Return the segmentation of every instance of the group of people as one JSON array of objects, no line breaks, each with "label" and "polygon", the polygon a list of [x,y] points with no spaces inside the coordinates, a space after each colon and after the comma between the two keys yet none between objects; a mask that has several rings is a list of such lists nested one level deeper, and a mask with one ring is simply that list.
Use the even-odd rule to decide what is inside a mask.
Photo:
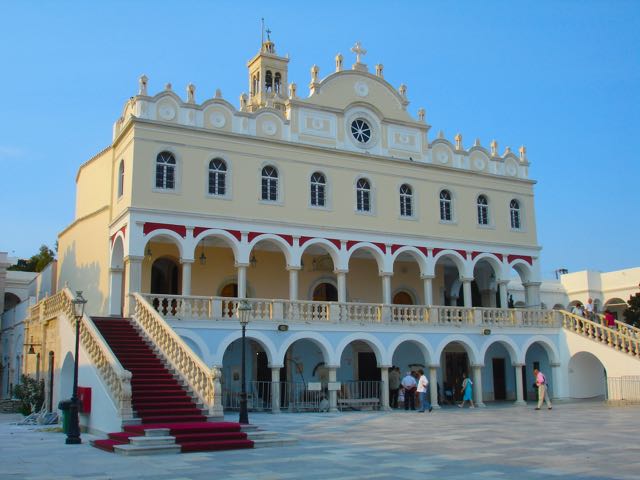
[{"label": "group of people", "polygon": [[[588,319],[592,321],[597,321],[597,310],[592,298],[589,298],[586,305],[583,306],[581,303],[576,304],[572,309],[571,313]],[[609,328],[616,328],[616,321],[615,317],[611,311],[607,309],[604,313],[604,320],[603,325]]]},{"label": "group of people", "polygon": [[[394,409],[399,408],[399,403],[402,399],[405,410],[416,410],[416,396],[418,397],[419,407],[418,412],[432,412],[433,408],[429,399],[429,382],[422,369],[415,370],[406,372],[405,376],[401,378],[401,373],[399,367],[393,366],[389,372],[390,407]],[[551,402],[549,396],[546,378],[542,372],[535,368],[534,373],[538,397],[538,402],[535,410],[540,410],[544,401],[550,411],[552,408]],[[473,400],[473,381],[463,372],[460,393],[462,396],[462,402],[457,405],[462,409],[467,401],[470,408],[475,408]]]}]

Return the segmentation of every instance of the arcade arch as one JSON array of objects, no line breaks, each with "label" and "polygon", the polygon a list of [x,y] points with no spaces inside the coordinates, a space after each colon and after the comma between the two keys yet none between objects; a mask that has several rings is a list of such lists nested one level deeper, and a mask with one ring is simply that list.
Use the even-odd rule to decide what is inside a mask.
[{"label": "arcade arch", "polygon": [[607,390],[607,374],[604,366],[596,356],[589,352],[582,351],[575,354],[571,357],[568,367],[568,372],[569,396],[572,398],[582,399],[589,398],[605,398]]}]

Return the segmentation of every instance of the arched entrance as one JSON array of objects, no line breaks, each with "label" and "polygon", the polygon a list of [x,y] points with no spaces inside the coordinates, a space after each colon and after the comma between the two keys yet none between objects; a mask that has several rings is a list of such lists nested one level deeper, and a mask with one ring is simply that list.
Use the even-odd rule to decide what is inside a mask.
[{"label": "arched entrance", "polygon": [[539,342],[535,342],[526,350],[525,360],[525,364],[522,368],[523,384],[523,388],[525,392],[524,398],[528,400],[537,400],[537,389],[535,385],[535,379],[533,375],[533,370],[537,369],[543,373],[546,380],[549,397],[552,399],[554,391],[553,378],[551,368],[551,362],[545,346]]},{"label": "arched entrance", "polygon": [[623,311],[629,306],[623,299],[619,298],[612,298],[607,300],[604,306],[604,311],[609,310],[614,316],[617,320],[622,321],[624,320]]},{"label": "arched entrance", "polygon": [[569,362],[569,394],[571,398],[585,399],[586,398],[604,398],[606,394],[607,382],[606,370],[600,360],[592,354],[588,352],[579,352],[572,356]]},{"label": "arched entrance", "polygon": [[283,367],[280,371],[281,388],[280,393],[281,408],[294,412],[307,410],[316,411],[321,410],[321,402],[328,404],[329,394],[327,388],[329,380],[329,372],[325,365],[327,361],[323,352],[323,348],[319,348],[319,344],[309,339],[299,339],[289,346],[284,356]]},{"label": "arched entrance", "polygon": [[413,305],[414,303],[412,296],[407,292],[405,291],[400,291],[395,294],[393,298],[392,303],[396,305]]},{"label": "arched entrance", "polygon": [[151,272],[151,294],[172,295],[176,295],[180,294],[180,277],[178,265],[176,261],[167,257],[157,259],[153,262]]},{"label": "arched entrance", "polygon": [[485,353],[484,364],[485,365],[483,374],[484,378],[484,385],[488,388],[483,388],[484,397],[490,400],[497,401],[516,400],[516,377],[514,368],[512,366],[514,359],[512,354],[507,346],[499,341],[497,341],[489,346]]},{"label": "arched entrance", "polygon": [[341,389],[338,393],[338,409],[369,408],[379,408],[382,402],[382,389],[381,374],[376,353],[366,341],[356,340],[349,343],[341,353],[340,367],[337,373],[337,379],[341,384]]},{"label": "arched entrance", "polygon": [[10,292],[8,292],[4,294],[4,311],[7,311],[12,309],[16,307],[20,302],[20,298],[16,295]]},{"label": "arched entrance", "polygon": [[337,289],[332,283],[324,282],[319,284],[314,288],[312,300],[315,301],[338,301],[338,294]]},{"label": "arched entrance", "polygon": [[464,344],[458,342],[451,342],[445,348],[442,353],[440,361],[442,368],[442,377],[443,381],[442,390],[442,403],[451,405],[461,400],[462,396],[460,390],[463,379],[463,374],[470,378],[472,377],[471,367],[468,354]]},{"label": "arched entrance", "polygon": [[[253,339],[246,338],[245,366],[247,401],[248,409],[254,411],[271,410],[271,373],[268,363],[268,358],[264,348],[260,343]],[[242,339],[237,339],[228,346],[223,356],[223,363],[222,370],[223,376],[222,395],[223,409],[228,410],[240,410],[240,395],[242,388],[241,366],[242,362]]]}]

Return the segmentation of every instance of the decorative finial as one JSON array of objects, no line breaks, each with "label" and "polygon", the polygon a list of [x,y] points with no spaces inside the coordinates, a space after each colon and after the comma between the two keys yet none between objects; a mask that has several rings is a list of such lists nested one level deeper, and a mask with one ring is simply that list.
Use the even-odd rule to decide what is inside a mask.
[{"label": "decorative finial", "polygon": [[462,135],[459,133],[457,133],[454,138],[455,140],[455,146],[456,150],[461,150],[463,149],[462,144]]},{"label": "decorative finial", "polygon": [[218,99],[222,98],[221,88],[217,88],[215,92],[215,98]]},{"label": "decorative finial", "polygon": [[476,138],[474,144],[474,146],[478,147],[481,146],[480,138]]},{"label": "decorative finial", "polygon": [[343,57],[341,53],[338,53],[335,58],[336,70],[334,71],[338,72],[342,71],[343,67]]},{"label": "decorative finial", "polygon": [[248,97],[246,93],[242,93],[240,97],[240,109],[241,111],[245,111],[247,106]]},{"label": "decorative finial", "polygon": [[407,86],[405,84],[401,84],[398,90],[400,94],[402,97],[406,97],[407,90]]},{"label": "decorative finial", "polygon": [[526,161],[526,148],[523,144],[519,149],[520,159],[522,161]]},{"label": "decorative finial", "polygon": [[438,138],[440,139],[444,139],[444,134],[443,130],[440,130],[438,133]]},{"label": "decorative finial", "polygon": [[419,121],[425,121],[425,118],[426,112],[424,108],[420,108],[418,111],[418,117]]},{"label": "decorative finial", "polygon": [[383,71],[384,67],[383,64],[377,64],[376,67],[376,76],[382,78],[383,78]]},{"label": "decorative finial", "polygon": [[297,87],[296,83],[290,83],[289,86],[289,98],[291,99],[295,99],[296,97],[296,91]]},{"label": "decorative finial", "polygon": [[147,95],[147,88],[148,78],[147,76],[143,74],[143,75],[139,77],[139,93],[137,94],[145,96]]},{"label": "decorative finial", "polygon": [[172,89],[172,84],[170,83],[166,83],[165,86],[165,90],[167,91],[171,91]]},{"label": "decorative finial", "polygon": [[314,64],[311,69],[311,82],[313,83],[317,83],[319,71],[319,67],[318,66]]},{"label": "decorative finial", "polygon": [[195,101],[195,90],[196,88],[194,84],[190,83],[189,85],[188,83],[187,89],[188,103],[194,103]]},{"label": "decorative finial", "polygon": [[498,144],[496,140],[495,139],[491,142],[490,146],[491,150],[491,155],[494,156],[498,156],[497,150],[498,148]]},{"label": "decorative finial", "polygon": [[352,52],[356,54],[356,64],[358,64],[362,63],[361,60],[361,55],[366,55],[367,51],[366,50],[362,48],[361,44],[358,40],[351,49],[351,53]]},{"label": "decorative finial", "polygon": [[512,153],[511,150],[511,149],[508,145],[505,149],[505,151],[503,155],[504,156],[508,155],[508,154]]}]

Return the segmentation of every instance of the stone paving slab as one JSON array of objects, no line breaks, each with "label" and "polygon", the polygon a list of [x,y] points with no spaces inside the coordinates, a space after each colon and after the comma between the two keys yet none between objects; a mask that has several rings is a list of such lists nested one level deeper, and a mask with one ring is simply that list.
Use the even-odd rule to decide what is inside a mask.
[{"label": "stone paving slab", "polygon": [[[132,479],[200,479],[323,480],[424,478],[471,479],[636,479],[640,477],[640,446],[637,436],[640,429],[640,407],[610,407],[597,401],[555,405],[552,411],[506,405],[498,405],[474,409],[443,408],[432,413],[403,412],[347,412],[332,414],[305,413],[272,415],[267,413],[250,414],[250,421],[264,429],[295,436],[299,441],[295,445],[262,449],[134,457],[122,457],[89,446],[89,440],[96,437],[84,433],[82,445],[65,445],[63,433],[42,431],[44,427],[15,425],[16,415],[0,415],[0,479],[49,480],[84,479],[109,480]],[[236,421],[236,415],[227,415],[225,420]]]}]

